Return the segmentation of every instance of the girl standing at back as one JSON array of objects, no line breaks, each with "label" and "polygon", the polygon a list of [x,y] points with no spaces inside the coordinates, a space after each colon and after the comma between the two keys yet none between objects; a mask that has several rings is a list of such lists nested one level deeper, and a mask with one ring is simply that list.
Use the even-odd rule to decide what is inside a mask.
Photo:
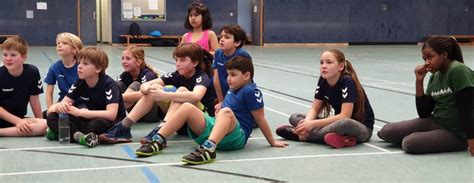
[{"label": "girl standing at back", "polygon": [[218,46],[218,42],[216,34],[211,30],[212,26],[211,14],[207,6],[201,3],[192,3],[188,9],[188,15],[185,20],[185,29],[190,30],[183,35],[182,43],[196,43],[200,45],[204,49],[213,55]]},{"label": "girl standing at back", "polygon": [[[122,54],[122,59],[121,63],[124,70],[121,74],[116,81],[120,88],[123,98],[126,109],[130,112],[138,100],[143,96],[139,90],[142,83],[153,80],[157,78],[159,74],[149,65],[145,61],[145,54],[144,49],[136,46],[130,46],[125,49]],[[150,122],[159,121],[159,116],[157,112],[158,108],[156,106],[146,115],[138,121],[143,121]]]},{"label": "girl standing at back", "polygon": [[[378,132],[378,136],[382,139],[390,143],[401,144],[402,149],[406,152],[415,154],[441,152],[456,151],[464,151],[469,146],[470,153],[474,157],[474,73],[464,62],[461,50],[456,40],[452,37],[437,36],[428,39],[424,44],[422,48],[422,53],[425,63],[417,66],[415,69],[416,83],[416,105],[419,118],[393,123],[387,124]],[[423,81],[428,71],[432,73],[429,79],[426,93],[424,92]]]},{"label": "girl standing at back", "polygon": [[[311,109],[306,115],[296,113],[291,115],[289,121],[291,125],[285,125],[280,127],[275,131],[278,135],[286,139],[291,140],[314,142],[318,143],[323,142],[335,148],[341,148],[347,146],[353,146],[357,143],[368,142],[372,134],[374,121],[374,114],[368,99],[363,88],[359,81],[351,63],[347,60],[341,51],[335,49],[331,49],[323,52],[320,59],[320,68],[321,74],[316,89],[313,103]],[[334,115],[329,117],[331,106],[334,110]]]}]

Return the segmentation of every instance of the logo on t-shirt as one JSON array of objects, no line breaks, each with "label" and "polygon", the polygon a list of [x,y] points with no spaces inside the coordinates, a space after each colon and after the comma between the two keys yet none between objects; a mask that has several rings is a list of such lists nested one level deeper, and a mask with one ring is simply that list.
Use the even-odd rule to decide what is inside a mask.
[{"label": "logo on t-shirt", "polygon": [[89,101],[89,98],[87,97],[80,96],[80,100],[81,99],[85,101]]},{"label": "logo on t-shirt", "polygon": [[314,93],[318,94],[319,92],[319,90],[320,86],[317,86],[316,88],[316,92]]},{"label": "logo on t-shirt", "polygon": [[68,93],[72,93],[76,88],[77,87],[73,84],[68,91]]},{"label": "logo on t-shirt", "polygon": [[166,78],[171,78],[172,77],[172,73],[168,73],[163,76]]},{"label": "logo on t-shirt", "polygon": [[40,79],[38,82],[38,87],[37,85],[38,89],[42,89],[42,81]]},{"label": "logo on t-shirt", "polygon": [[196,79],[196,83],[200,83],[202,80],[202,76],[201,76],[197,78]]},{"label": "logo on t-shirt", "polygon": [[5,92],[11,92],[15,90],[12,88],[2,88],[2,91]]},{"label": "logo on t-shirt", "polygon": [[258,103],[262,103],[262,96],[260,91],[255,91],[255,94],[256,100]]},{"label": "logo on t-shirt", "polygon": [[445,95],[453,93],[450,87],[446,87],[448,88],[441,89],[438,91],[432,91],[431,94],[432,97],[436,97]]},{"label": "logo on t-shirt", "polygon": [[343,90],[342,88],[342,97],[345,98],[346,98],[348,94],[347,92],[347,88],[346,86]]},{"label": "logo on t-shirt", "polygon": [[143,76],[141,79],[141,83],[143,83],[147,82],[146,76]]},{"label": "logo on t-shirt", "polygon": [[122,79],[121,76],[118,76],[117,79],[119,81],[123,80]]},{"label": "logo on t-shirt", "polygon": [[111,89],[108,89],[110,90],[105,92],[107,100],[111,100],[112,96],[113,97]]},{"label": "logo on t-shirt", "polygon": [[66,76],[59,74],[58,77],[63,78]]}]

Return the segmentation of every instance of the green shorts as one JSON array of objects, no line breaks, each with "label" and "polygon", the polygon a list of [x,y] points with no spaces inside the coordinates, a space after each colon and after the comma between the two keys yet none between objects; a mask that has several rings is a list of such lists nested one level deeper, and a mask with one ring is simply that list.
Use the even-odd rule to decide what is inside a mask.
[{"label": "green shorts", "polygon": [[[236,124],[232,132],[231,132],[225,136],[217,146],[218,151],[219,150],[236,150],[241,149],[245,146],[246,142],[244,131],[242,130],[238,121],[236,121]],[[204,113],[206,126],[201,135],[197,136],[191,129],[192,128],[188,128],[188,133],[190,138],[192,138],[195,142],[199,144],[203,144],[209,137],[213,128],[214,127],[216,118],[210,116],[206,113]]]}]

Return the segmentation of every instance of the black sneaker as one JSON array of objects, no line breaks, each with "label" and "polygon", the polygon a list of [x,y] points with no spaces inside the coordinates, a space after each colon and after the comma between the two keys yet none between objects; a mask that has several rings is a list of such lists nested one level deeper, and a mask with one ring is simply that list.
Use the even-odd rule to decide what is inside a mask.
[{"label": "black sneaker", "polygon": [[121,122],[117,122],[113,127],[109,129],[107,133],[101,134],[99,137],[101,143],[113,144],[118,143],[127,143],[132,142],[132,136],[129,127],[126,127],[121,124]]},{"label": "black sneaker", "polygon": [[197,147],[195,151],[185,156],[183,156],[182,161],[186,163],[195,165],[208,163],[213,162],[216,158],[216,153],[214,150],[213,152],[206,148],[200,145],[200,146]]},{"label": "black sneaker", "polygon": [[283,138],[288,140],[292,140],[299,141],[299,137],[298,135],[293,133],[294,128],[292,126],[288,125],[282,125],[276,129],[276,134]]},{"label": "black sneaker", "polygon": [[98,135],[94,134],[96,133],[91,132],[87,134],[79,139],[79,144],[84,145],[90,148],[96,147],[99,144],[99,140]]},{"label": "black sneaker", "polygon": [[[147,157],[158,154],[162,151],[161,150],[165,148],[166,146],[166,139],[164,139],[162,143],[157,142],[159,141],[153,140],[148,143],[144,143],[140,148],[135,151],[135,154],[140,157]],[[156,135],[158,135],[157,133]]]}]

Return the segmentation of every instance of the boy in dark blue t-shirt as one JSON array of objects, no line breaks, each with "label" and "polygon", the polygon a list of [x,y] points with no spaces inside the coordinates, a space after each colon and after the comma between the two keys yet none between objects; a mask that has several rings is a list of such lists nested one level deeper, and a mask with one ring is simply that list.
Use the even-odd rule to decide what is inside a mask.
[{"label": "boy in dark blue t-shirt", "polygon": [[[62,101],[51,106],[48,111],[47,121],[49,128],[47,138],[52,140],[57,139],[58,127],[58,113],[67,113],[70,115],[71,127],[71,138],[80,144],[90,147],[95,147],[98,143],[98,134],[104,133],[115,123],[123,119],[126,115],[125,109],[119,87],[112,78],[104,73],[108,65],[108,59],[106,53],[95,47],[89,47],[82,50],[78,53],[78,58],[79,62],[78,69],[78,73],[79,79],[72,85],[67,94]],[[77,106],[78,103],[82,106]]]},{"label": "boy in dark blue t-shirt", "polygon": [[263,97],[261,92],[252,81],[253,75],[253,66],[251,60],[245,57],[235,57],[225,64],[229,76],[227,80],[229,84],[230,89],[225,97],[222,108],[216,111],[216,117],[212,117],[198,109],[195,105],[188,103],[183,103],[153,137],[151,142],[143,144],[135,153],[139,156],[149,156],[157,154],[166,146],[166,138],[179,129],[183,124],[187,123],[189,136],[201,145],[197,147],[195,152],[189,154],[183,157],[182,161],[191,164],[199,164],[208,163],[214,161],[216,157],[215,149],[224,150],[235,150],[242,149],[246,144],[255,123],[259,126],[268,142],[274,147],[285,147],[287,144],[283,142],[274,140],[267,122],[264,116]]},{"label": "boy in dark blue t-shirt", "polygon": [[225,66],[225,63],[229,61],[231,58],[239,56],[248,57],[251,61],[251,57],[246,50],[242,48],[243,45],[247,39],[245,31],[237,24],[224,26],[221,30],[221,38],[219,42],[220,47],[215,53],[214,63],[213,61],[212,68],[214,73],[214,77],[213,82],[219,102],[219,106],[221,104],[229,88],[227,81],[227,74]]},{"label": "boy in dark blue t-shirt", "polygon": [[[39,100],[39,94],[43,93],[43,89],[39,71],[35,66],[28,64],[24,64],[27,57],[27,43],[22,38],[16,37],[8,38],[3,44],[2,50],[3,52],[3,65],[0,69],[0,136],[32,136],[43,135],[47,126],[46,125],[46,121],[42,118],[40,101]],[[29,103],[36,118],[26,118],[27,108],[27,103]]]}]

